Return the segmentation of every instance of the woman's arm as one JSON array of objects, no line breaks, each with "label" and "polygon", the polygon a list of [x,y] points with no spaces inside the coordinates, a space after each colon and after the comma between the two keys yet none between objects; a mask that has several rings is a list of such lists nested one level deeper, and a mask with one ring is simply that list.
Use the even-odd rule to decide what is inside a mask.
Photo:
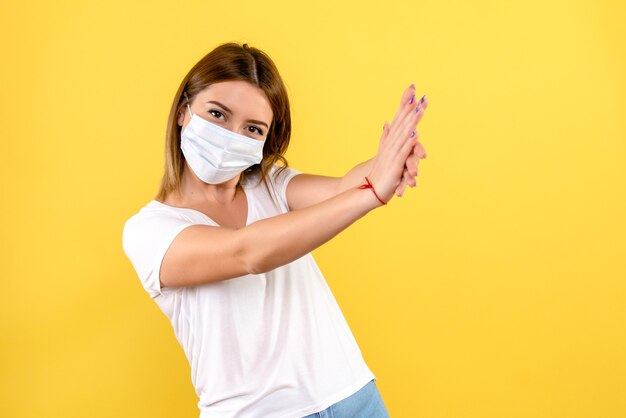
[{"label": "woman's arm", "polygon": [[354,188],[312,206],[255,222],[239,230],[201,225],[192,225],[182,230],[174,240],[165,254],[160,271],[161,286],[190,286],[232,278],[248,274],[257,274],[271,270],[301,257],[326,242],[377,206],[381,205],[371,191]]},{"label": "woman's arm", "polygon": [[356,187],[363,183],[363,178],[370,173],[373,158],[354,166],[347,174],[342,177],[335,177],[307,174],[303,173],[296,176],[288,183],[286,193],[288,206],[290,210],[299,210],[321,202],[339,194],[351,188]]}]

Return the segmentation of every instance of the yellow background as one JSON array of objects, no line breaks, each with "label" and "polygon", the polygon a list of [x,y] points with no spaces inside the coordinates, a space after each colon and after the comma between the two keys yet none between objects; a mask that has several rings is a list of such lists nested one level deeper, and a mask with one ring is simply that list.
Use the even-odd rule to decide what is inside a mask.
[{"label": "yellow background", "polygon": [[393,417],[462,418],[477,417],[626,417],[626,99],[625,8],[621,1],[392,1],[388,2],[202,1],[119,1],[3,2],[0,6],[2,149],[0,153],[1,194],[0,417],[193,417],[199,415],[187,362],[166,318],[144,291],[121,246],[122,223],[154,197],[162,171],[165,123],[173,95],[184,75],[203,55],[224,41],[242,41],[263,49],[274,59],[289,89],[294,121],[292,144],[287,155],[292,167],[307,172],[338,176],[374,154],[384,120],[393,118],[403,89],[413,81],[431,103],[418,131],[429,157],[421,162],[417,188],[363,219],[314,253],[349,323]]}]

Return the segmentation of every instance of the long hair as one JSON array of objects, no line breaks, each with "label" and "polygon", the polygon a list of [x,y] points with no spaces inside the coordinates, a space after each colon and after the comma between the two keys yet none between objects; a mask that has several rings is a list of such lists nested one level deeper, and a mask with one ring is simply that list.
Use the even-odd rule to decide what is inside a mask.
[{"label": "long hair", "polygon": [[182,81],[174,97],[167,123],[165,146],[164,172],[157,195],[156,200],[163,201],[170,192],[177,191],[181,182],[185,159],[181,149],[181,128],[177,123],[179,112],[184,111],[187,101],[191,102],[198,93],[210,85],[219,82],[239,80],[246,81],[262,89],[268,98],[273,114],[273,119],[264,144],[262,161],[245,170],[241,175],[238,185],[248,176],[260,173],[259,182],[263,182],[269,191],[266,180],[272,166],[280,160],[281,166],[276,172],[277,176],[288,164],[284,155],[287,150],[291,134],[291,121],[289,101],[286,88],[275,65],[268,55],[256,48],[231,42],[220,45],[206,55],[194,65]]}]

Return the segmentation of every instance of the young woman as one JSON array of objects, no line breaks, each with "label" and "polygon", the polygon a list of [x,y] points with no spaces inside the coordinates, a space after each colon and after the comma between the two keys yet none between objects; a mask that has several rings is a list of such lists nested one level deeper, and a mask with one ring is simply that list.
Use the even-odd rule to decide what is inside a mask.
[{"label": "young woman", "polygon": [[406,89],[392,124],[385,123],[376,156],[354,167],[342,178],[305,174],[289,168],[284,157],[290,139],[291,121],[287,92],[273,61],[263,52],[246,44],[223,43],[200,60],[184,78],[174,98],[166,130],[165,171],[157,196],[124,223],[123,246],[145,289],[170,320],[191,367],[191,378],[199,399],[200,417],[295,418],[320,416],[377,418],[389,416],[371,373],[343,315],[310,252],[397,194],[401,196],[406,186],[415,187],[418,161],[426,155],[415,130],[429,102],[424,97],[416,101],[414,85]]}]

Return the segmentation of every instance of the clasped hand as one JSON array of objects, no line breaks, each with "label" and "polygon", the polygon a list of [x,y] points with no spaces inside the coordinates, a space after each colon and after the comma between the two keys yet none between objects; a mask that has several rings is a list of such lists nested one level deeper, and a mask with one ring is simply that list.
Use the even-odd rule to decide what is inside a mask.
[{"label": "clasped hand", "polygon": [[394,195],[401,197],[407,186],[413,187],[417,184],[415,178],[418,174],[418,165],[420,159],[426,158],[425,147],[418,141],[419,135],[416,129],[417,125],[421,120],[428,105],[428,101],[424,95],[420,100],[415,98],[415,88],[412,84],[404,91],[399,107],[391,125],[385,122],[380,140],[377,154],[374,159],[369,178],[383,199],[388,202]]}]

